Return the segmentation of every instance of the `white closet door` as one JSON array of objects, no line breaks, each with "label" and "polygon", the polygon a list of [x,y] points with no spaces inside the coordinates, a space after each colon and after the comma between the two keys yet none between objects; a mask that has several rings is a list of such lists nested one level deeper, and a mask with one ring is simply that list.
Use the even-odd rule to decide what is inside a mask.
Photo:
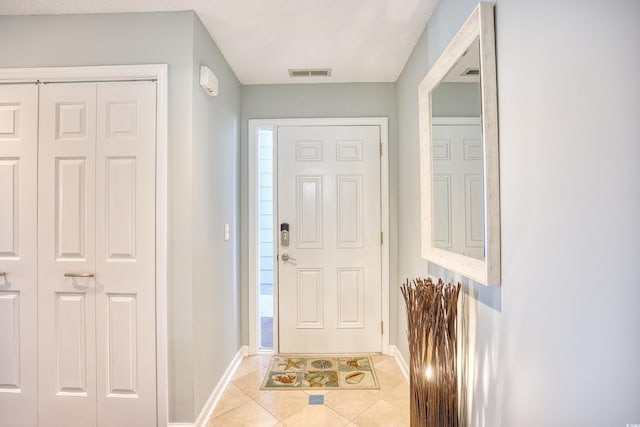
[{"label": "white closet door", "polygon": [[96,377],[95,308],[96,280],[92,277],[66,277],[65,274],[95,274],[95,180],[96,84],[46,84],[40,90],[39,166],[38,205],[38,270],[39,402],[40,426],[96,426]]},{"label": "white closet door", "polygon": [[[126,83],[75,84],[46,85],[41,91],[40,164],[39,210],[40,220],[40,403],[41,425],[88,426],[156,425],[155,302],[155,82],[131,82]],[[94,277],[66,277],[65,274],[90,275]]]},{"label": "white closet door", "polygon": [[0,300],[0,426],[5,427],[33,426],[37,424],[37,237],[37,125],[38,87],[34,85],[0,85],[0,274]]},{"label": "white closet door", "polygon": [[155,300],[155,82],[131,82],[127,83],[103,83],[98,85],[97,108],[96,197],[96,293],[97,386],[98,426],[156,426]]},{"label": "white closet door", "polygon": [[[40,425],[89,426],[156,425],[155,295],[155,82],[130,82],[125,83],[75,84],[46,85],[41,91],[40,164],[39,210],[40,220]],[[94,277],[65,277],[65,274],[90,275]]]}]

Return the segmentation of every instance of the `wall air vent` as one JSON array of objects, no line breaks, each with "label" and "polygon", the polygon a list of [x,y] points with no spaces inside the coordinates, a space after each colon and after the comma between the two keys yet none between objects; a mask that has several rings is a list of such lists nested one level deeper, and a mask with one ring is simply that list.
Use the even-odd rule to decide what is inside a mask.
[{"label": "wall air vent", "polygon": [[480,71],[479,68],[468,68],[460,75],[463,76],[476,76],[480,75]]},{"label": "wall air vent", "polygon": [[327,69],[290,69],[288,70],[290,78],[299,77],[331,77],[331,69],[325,68]]}]

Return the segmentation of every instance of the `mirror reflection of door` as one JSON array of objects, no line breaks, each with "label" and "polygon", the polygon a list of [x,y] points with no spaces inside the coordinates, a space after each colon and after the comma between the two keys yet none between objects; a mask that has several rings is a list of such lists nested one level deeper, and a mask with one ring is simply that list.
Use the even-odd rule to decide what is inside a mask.
[{"label": "mirror reflection of door", "polygon": [[479,40],[476,40],[449,71],[442,81],[431,93],[432,112],[431,147],[433,175],[433,218],[434,224],[433,243],[435,247],[481,260],[485,258],[484,243],[484,227],[483,150],[482,137]]},{"label": "mirror reflection of door", "polygon": [[484,224],[483,201],[482,151],[480,118],[434,118],[432,130],[432,148],[434,209],[434,220],[435,224],[434,245],[439,248],[478,259],[484,259]]}]

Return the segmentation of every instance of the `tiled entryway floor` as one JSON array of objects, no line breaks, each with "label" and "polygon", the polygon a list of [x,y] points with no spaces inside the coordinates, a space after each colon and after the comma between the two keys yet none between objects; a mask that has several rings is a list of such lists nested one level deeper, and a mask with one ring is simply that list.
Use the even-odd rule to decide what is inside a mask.
[{"label": "tiled entryway floor", "polygon": [[[377,426],[394,427],[409,426],[409,386],[393,357],[373,354],[372,358],[380,385],[380,390],[336,390],[326,391],[306,390],[302,391],[294,390],[262,391],[260,387],[270,363],[271,356],[251,356],[244,359],[221,398],[207,427],[306,426],[320,426],[325,427],[350,426],[373,427]],[[309,405],[309,395],[324,394],[324,405]]]}]

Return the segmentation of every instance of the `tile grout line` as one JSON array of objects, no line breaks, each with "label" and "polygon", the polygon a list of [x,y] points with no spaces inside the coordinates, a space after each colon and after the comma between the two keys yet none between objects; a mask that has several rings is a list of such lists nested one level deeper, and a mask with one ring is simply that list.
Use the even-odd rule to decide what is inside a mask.
[{"label": "tile grout line", "polygon": [[[250,400],[254,400],[254,399],[234,384],[230,383],[229,385],[234,387],[241,393],[249,399],[249,401],[241,403],[240,404],[229,409],[217,415],[215,415],[216,411],[214,409],[214,412],[209,420],[213,420],[238,408],[244,405],[250,401]],[[229,386],[225,391],[226,394],[229,388]],[[224,398],[224,393],[223,396]]]},{"label": "tile grout line", "polygon": [[[371,400],[370,398],[371,403],[362,410],[357,413],[353,418],[348,417],[331,406],[326,404],[326,397],[325,400],[325,405],[332,409],[343,417],[347,419],[351,422],[355,422],[355,420],[363,414],[374,405],[382,399],[372,393],[369,393]],[[327,393],[336,392],[341,392],[338,390],[333,390]],[[369,392],[366,390],[362,390],[360,391]]]}]

